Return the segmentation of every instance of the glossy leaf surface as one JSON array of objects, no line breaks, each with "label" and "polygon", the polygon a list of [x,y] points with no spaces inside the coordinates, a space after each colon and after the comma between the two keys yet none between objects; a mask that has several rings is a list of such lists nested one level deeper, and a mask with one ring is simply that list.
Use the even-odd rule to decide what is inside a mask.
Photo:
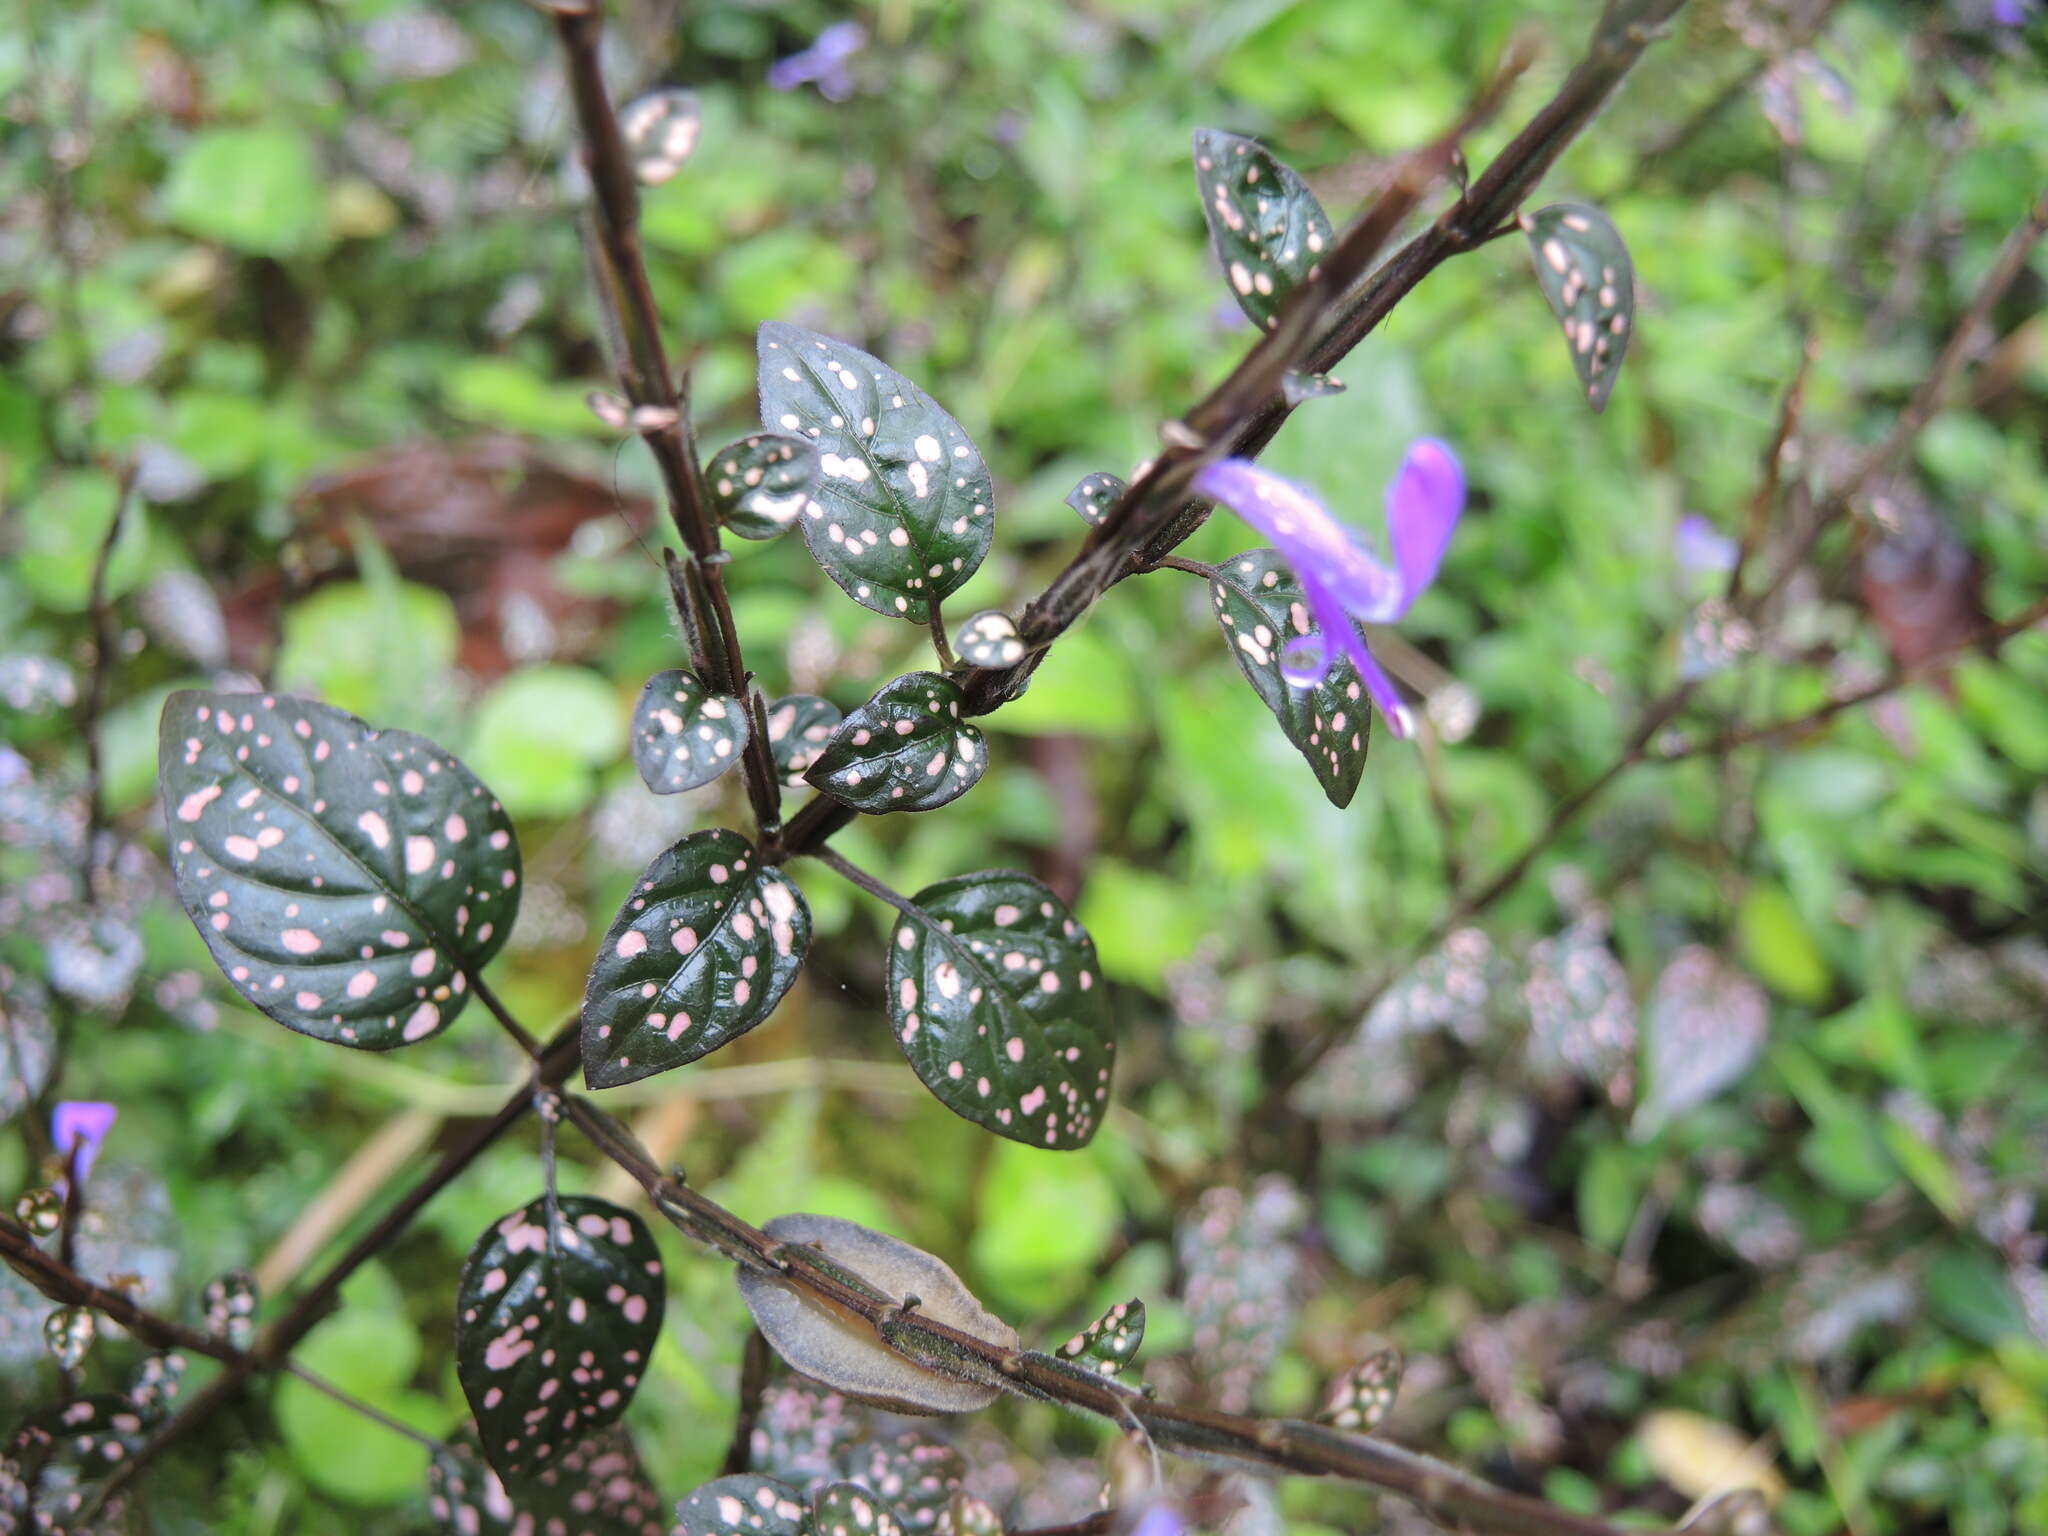
[{"label": "glossy leaf surface", "polygon": [[720,522],[740,537],[752,540],[774,539],[796,525],[819,474],[819,452],[808,438],[765,432],[745,436],[712,455],[704,473]]},{"label": "glossy leaf surface", "polygon": [[633,716],[632,748],[635,764],[648,788],[658,794],[680,793],[710,783],[739,761],[749,730],[749,712],[741,700],[712,693],[694,674],[678,668],[654,674],[644,686]]},{"label": "glossy leaf surface", "polygon": [[1634,274],[1626,243],[1605,213],[1589,204],[1557,204],[1539,210],[1524,221],[1540,286],[1562,325],[1577,373],[1595,412],[1603,410],[1615,384],[1632,335],[1634,307]]},{"label": "glossy leaf surface", "polygon": [[486,1228],[464,1265],[457,1291],[456,1368],[488,1462],[508,1483],[521,1482],[620,1417],[642,1377],[659,1332],[665,1303],[662,1265],[647,1229],[635,1214],[591,1197],[561,1196],[551,1232],[542,1197]]},{"label": "glossy leaf surface", "polygon": [[959,685],[939,673],[915,672],[891,680],[868,701],[848,714],[805,772],[806,781],[841,802],[870,813],[931,810],[960,797],[978,781],[987,767],[987,749],[981,730],[961,718],[962,692]]},{"label": "glossy leaf surface", "polygon": [[1244,675],[1310,766],[1332,805],[1348,807],[1360,782],[1369,748],[1372,710],[1355,666],[1342,654],[1335,654],[1324,680],[1306,689],[1289,684],[1282,672],[1282,656],[1291,642],[1315,628],[1296,576],[1274,550],[1253,550],[1216,565],[1210,585],[1212,602],[1230,650]]},{"label": "glossy leaf surface", "polygon": [[518,912],[521,861],[508,818],[491,793],[454,757],[409,731],[377,731],[351,714],[312,701],[279,695],[178,692],[166,702],[159,727],[159,778],[177,895],[221,968],[246,999],[278,1022],[316,1038],[366,1049],[387,1049],[427,1038],[450,1024],[468,1000],[471,979],[505,943]]},{"label": "glossy leaf surface", "polygon": [[661,853],[643,872],[599,948],[583,1000],[582,1048],[587,1080],[594,1089],[616,1086],[699,1059],[764,1021],[793,981],[809,943],[812,919],[801,893],[780,869],[762,864],[751,845],[736,832],[720,829],[691,834]]},{"label": "glossy leaf surface", "polygon": [[1127,489],[1126,482],[1118,476],[1105,472],[1096,472],[1084,476],[1067,496],[1065,501],[1090,525],[1101,522]]},{"label": "glossy leaf surface", "polygon": [[758,344],[761,416],[767,430],[809,438],[817,450],[819,474],[802,518],[805,541],[823,569],[856,601],[876,612],[922,624],[929,618],[929,602],[953,592],[973,574],[990,547],[994,526],[992,481],[981,456],[955,420],[918,387],[875,358],[839,340],[773,321],[761,327]]},{"label": "glossy leaf surface", "polygon": [[925,1085],[953,1111],[1006,1137],[1036,1146],[1068,1150],[1091,1140],[1107,1106],[1116,1046],[1093,942],[1056,895],[1032,878],[1013,871],[987,871],[938,882],[913,897],[916,916],[900,913],[891,936],[886,1000],[898,1042]]},{"label": "glossy leaf surface", "polygon": [[1193,138],[1197,180],[1214,250],[1233,294],[1249,319],[1269,329],[1288,295],[1309,274],[1333,240],[1332,227],[1318,200],[1294,171],[1250,139],[1213,129],[1200,129]]},{"label": "glossy leaf surface", "polygon": [[804,787],[804,776],[843,718],[841,710],[831,701],[815,695],[797,694],[777,699],[767,710],[767,733],[771,756],[787,787]]}]

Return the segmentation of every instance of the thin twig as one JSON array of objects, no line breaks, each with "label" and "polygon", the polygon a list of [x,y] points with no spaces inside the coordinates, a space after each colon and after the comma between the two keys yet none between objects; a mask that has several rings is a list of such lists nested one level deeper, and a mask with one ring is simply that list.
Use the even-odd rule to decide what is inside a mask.
[{"label": "thin twig", "polygon": [[79,725],[87,761],[86,805],[87,815],[81,876],[83,902],[89,907],[97,905],[100,893],[101,846],[107,822],[99,735],[117,642],[106,586],[114,551],[126,524],[139,476],[133,461],[121,471],[112,518],[97,551],[89,583],[88,602],[94,650],[87,691],[80,710]]},{"label": "thin twig", "polygon": [[1347,1478],[1409,1498],[1455,1526],[1528,1536],[1616,1536],[1619,1528],[1494,1486],[1452,1466],[1381,1441],[1298,1420],[1258,1419],[1157,1402],[1137,1390],[1049,1355],[1014,1349],[953,1328],[868,1287],[851,1285],[807,1247],[777,1241],[694,1189],[668,1176],[620,1140],[605,1118],[575,1096],[564,1096],[564,1113],[644,1188],[655,1208],[681,1232],[751,1270],[776,1278],[842,1320],[858,1317],[873,1329],[877,1342],[923,1368],[1072,1408],[1120,1424],[1134,1424],[1164,1449],[1264,1471]]},{"label": "thin twig", "polygon": [[920,923],[928,921],[927,915],[907,898],[853,864],[827,845],[808,850],[807,856],[825,865],[868,894],[886,903],[907,917]]},{"label": "thin twig", "polygon": [[773,1361],[773,1354],[764,1336],[757,1327],[750,1327],[743,1347],[734,1429],[720,1475],[744,1474],[752,1468],[752,1436]]},{"label": "thin twig", "polygon": [[956,660],[948,639],[939,599],[935,597],[929,600],[927,627],[942,671],[950,671],[957,665]]}]

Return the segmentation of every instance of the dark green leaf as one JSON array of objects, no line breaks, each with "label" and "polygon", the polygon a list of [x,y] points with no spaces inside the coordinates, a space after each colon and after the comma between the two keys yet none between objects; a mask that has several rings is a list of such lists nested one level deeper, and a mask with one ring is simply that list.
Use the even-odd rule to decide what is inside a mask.
[{"label": "dark green leaf", "polygon": [[487,1460],[507,1482],[520,1482],[620,1417],[646,1369],[647,1359],[659,1335],[665,1300],[661,1263],[651,1238],[637,1215],[592,1197],[562,1196],[554,1229],[548,1230],[545,1196],[499,1220],[483,1233],[464,1264],[457,1293],[457,1369]]},{"label": "dark green leaf", "polygon": [[888,1439],[871,1438],[846,1457],[845,1480],[867,1489],[888,1502],[901,1525],[911,1533],[937,1531],[960,1488],[965,1466],[958,1452],[913,1430]]},{"label": "dark green leaf", "polygon": [[812,1498],[811,1524],[812,1536],[905,1536],[906,1528],[892,1507],[882,1502],[867,1488],[853,1483],[837,1483],[820,1490]]},{"label": "dark green leaf", "polygon": [[771,755],[786,786],[804,787],[804,775],[843,718],[840,709],[828,700],[814,695],[798,694],[778,699],[767,711],[767,732]]},{"label": "dark green leaf", "polygon": [[978,781],[987,767],[987,750],[981,731],[961,718],[962,691],[956,683],[937,673],[919,672],[897,677],[845,718],[805,773],[806,781],[846,804],[870,813],[931,810],[960,797]]},{"label": "dark green leaf", "polygon": [[873,611],[922,624],[929,618],[929,602],[953,592],[973,574],[990,547],[994,525],[992,481],[981,457],[957,422],[921,390],[881,362],[848,344],[794,326],[771,322],[758,335],[761,415],[767,429],[807,436],[818,450],[819,475],[803,517],[804,537],[815,559],[850,596]]},{"label": "dark green leaf", "polygon": [[1278,721],[1284,733],[1307,760],[1330,802],[1341,809],[1351,802],[1362,776],[1370,741],[1371,708],[1354,664],[1338,653],[1321,683],[1303,689],[1288,683],[1281,670],[1282,655],[1294,640],[1313,631],[1313,624],[1295,574],[1273,550],[1253,550],[1215,566],[1210,593],[1226,641],[1243,674]]},{"label": "dark green leaf", "polygon": [[1066,502],[1090,525],[1100,523],[1127,490],[1126,482],[1116,475],[1105,472],[1095,472],[1083,477],[1066,498]]},{"label": "dark green leaf", "polygon": [[47,1348],[62,1371],[71,1372],[78,1368],[98,1336],[97,1316],[90,1307],[69,1306],[53,1309],[44,1320],[44,1335]]},{"label": "dark green leaf", "polygon": [[1605,409],[1631,338],[1634,306],[1634,270],[1625,242],[1603,210],[1584,204],[1555,204],[1523,219],[1540,285],[1564,329],[1576,371],[1595,412]]},{"label": "dark green leaf", "polygon": [[1403,1364],[1399,1350],[1388,1348],[1378,1351],[1340,1376],[1332,1386],[1321,1419],[1339,1428],[1368,1434],[1381,1423],[1393,1406],[1402,1374]]},{"label": "dark green leaf", "polygon": [[81,1481],[102,1478],[141,1448],[150,1422],[128,1397],[114,1393],[95,1393],[68,1400],[31,1413],[22,1423],[9,1446],[7,1455],[33,1482],[37,1470],[59,1465],[73,1468]]},{"label": "dark green leaf", "polygon": [[706,467],[706,477],[718,517],[735,535],[752,540],[772,539],[789,530],[801,515],[818,475],[819,453],[809,439],[766,432],[747,435],[715,453]]},{"label": "dark green leaf", "polygon": [[763,864],[743,836],[722,828],[690,835],[660,854],[642,874],[599,949],[586,987],[582,1023],[582,1048],[587,1080],[594,1089],[618,1086],[701,1058],[765,1020],[793,981],[809,942],[812,922],[800,890],[777,868]]},{"label": "dark green leaf", "polygon": [[[865,1402],[902,1412],[939,1413],[978,1411],[1000,1395],[997,1386],[925,1366],[879,1341],[872,1326],[759,1269],[741,1268],[736,1277],[743,1300],[770,1346],[794,1369],[820,1383]],[[792,1214],[770,1220],[762,1230],[781,1244],[808,1246],[852,1282],[892,1301],[917,1296],[921,1315],[1011,1351],[1020,1344],[1014,1329],[988,1312],[947,1265],[924,1251],[853,1222],[828,1216]]]},{"label": "dark green leaf", "polygon": [[699,1487],[678,1504],[675,1536],[806,1536],[809,1530],[809,1512],[796,1489],[773,1479],[747,1474],[722,1477]]},{"label": "dark green leaf", "polygon": [[512,1493],[481,1459],[473,1433],[467,1431],[434,1456],[429,1471],[430,1511],[445,1529],[457,1536],[531,1536],[550,1531],[576,1532],[578,1536],[659,1536],[664,1529],[660,1497],[649,1481],[629,1434],[616,1424],[581,1441],[518,1484]]},{"label": "dark green leaf", "polygon": [[961,627],[955,642],[961,659],[975,667],[988,668],[1009,667],[1022,660],[1025,648],[1014,622],[1002,610],[990,609],[973,614]]},{"label": "dark green leaf", "polygon": [[497,800],[461,763],[426,739],[403,731],[376,731],[354,716],[325,705],[280,695],[186,693],[167,699],[159,728],[159,781],[178,896],[229,981],[255,1006],[289,1028],[336,1043],[380,1051],[427,1038],[452,1022],[467,1001],[472,979],[505,943],[519,904],[520,860],[509,820]]},{"label": "dark green leaf", "polygon": [[253,1341],[255,1315],[258,1304],[258,1287],[254,1276],[247,1271],[234,1270],[207,1281],[201,1295],[204,1325],[208,1332],[238,1350],[247,1350]]},{"label": "dark green leaf", "polygon": [[1193,138],[1198,186],[1214,249],[1239,306],[1258,326],[1270,328],[1287,296],[1310,273],[1332,241],[1332,227],[1317,199],[1298,175],[1254,141],[1215,129],[1200,129]]},{"label": "dark green leaf", "polygon": [[917,915],[900,914],[892,934],[886,999],[897,1038],[918,1075],[941,1101],[957,1113],[1002,1135],[1035,1146],[1064,1149],[1085,1145],[1099,1127],[1108,1098],[1116,1045],[1092,941],[1051,890],[1020,872],[988,871],[947,879],[924,889],[912,901]]},{"label": "dark green leaf", "polygon": [[710,692],[692,672],[676,669],[654,674],[644,687],[634,712],[632,746],[636,766],[649,789],[658,794],[680,793],[709,783],[738,762],[748,736],[749,712],[743,701]]},{"label": "dark green leaf", "polygon": [[1083,1361],[1107,1376],[1117,1376],[1136,1354],[1144,1336],[1146,1313],[1143,1301],[1135,1298],[1111,1307],[1103,1316],[1061,1345],[1057,1353],[1061,1358]]}]

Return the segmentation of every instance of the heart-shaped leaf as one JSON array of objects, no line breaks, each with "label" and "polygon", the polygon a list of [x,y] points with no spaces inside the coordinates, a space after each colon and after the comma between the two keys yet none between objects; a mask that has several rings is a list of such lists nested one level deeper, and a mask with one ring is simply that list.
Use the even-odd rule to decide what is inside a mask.
[{"label": "heart-shaped leaf", "polygon": [[[742,1268],[735,1276],[743,1299],[766,1340],[794,1370],[853,1398],[904,1413],[975,1412],[997,1399],[997,1386],[930,1369],[882,1343],[872,1326],[760,1269]],[[839,1270],[883,1297],[898,1301],[915,1295],[919,1314],[1010,1351],[1020,1343],[1014,1328],[987,1312],[948,1265],[924,1251],[853,1222],[827,1216],[792,1214],[770,1220],[762,1230],[780,1243],[810,1247]]]},{"label": "heart-shaped leaf", "polygon": [[961,626],[955,643],[962,660],[975,667],[989,668],[1008,667],[1024,659],[1025,647],[1013,620],[1001,610],[989,609],[974,614]]},{"label": "heart-shaped leaf", "polygon": [[1378,1351],[1340,1376],[1333,1384],[1320,1418],[1338,1428],[1368,1434],[1381,1423],[1393,1406],[1403,1370],[1402,1358],[1398,1350],[1387,1348]]},{"label": "heart-shaped leaf", "polygon": [[1116,1046],[1092,940],[1056,895],[1026,874],[987,870],[942,881],[916,894],[912,912],[899,915],[890,943],[887,1003],[898,1041],[919,1076],[939,1099],[958,1114],[1002,1135],[1035,1146],[1063,1149],[1085,1146],[1100,1125],[1108,1096]]},{"label": "heart-shaped leaf", "polygon": [[621,1416],[642,1376],[660,1329],[665,1300],[661,1262],[651,1237],[635,1214],[592,1197],[561,1196],[551,1231],[544,1196],[486,1228],[464,1264],[457,1291],[457,1373],[477,1423],[485,1458],[506,1482],[519,1483]]},{"label": "heart-shaped leaf", "polygon": [[874,1493],[859,1484],[841,1482],[821,1489],[812,1497],[811,1530],[814,1536],[905,1536],[906,1528],[894,1509],[878,1499]]},{"label": "heart-shaped leaf", "polygon": [[992,481],[981,457],[957,422],[920,389],[878,360],[842,341],[773,321],[761,327],[758,344],[761,417],[768,430],[806,436],[817,449],[819,473],[803,516],[803,532],[811,553],[837,584],[864,607],[921,624],[929,619],[929,603],[954,591],[973,574],[990,547],[994,527]]},{"label": "heart-shaped leaf", "polygon": [[710,783],[739,761],[749,732],[749,711],[741,700],[712,693],[692,672],[676,669],[657,673],[645,684],[634,712],[632,746],[636,766],[649,789],[658,794],[680,793]]},{"label": "heart-shaped leaf", "polygon": [[778,1480],[747,1474],[722,1477],[701,1486],[678,1504],[675,1536],[809,1536],[810,1513],[797,1490]]},{"label": "heart-shaped leaf", "polygon": [[647,92],[622,108],[618,114],[619,127],[638,180],[645,185],[658,185],[673,178],[693,154],[701,135],[702,119],[700,99],[693,91],[670,87]]},{"label": "heart-shaped leaf", "polygon": [[1625,970],[1608,947],[1602,930],[1593,924],[1579,923],[1531,947],[1523,992],[1530,1023],[1529,1055],[1539,1072],[1567,1072],[1604,1091],[1615,1104],[1625,1103],[1633,1094],[1637,1043],[1636,1008]]},{"label": "heart-shaped leaf", "polygon": [[1755,1060],[1768,1034],[1769,1003],[1760,985],[1701,945],[1689,945],[1677,951],[1660,974],[1652,997],[1646,1025],[1647,1092],[1637,1112],[1631,1133],[1643,1139],[1737,1081]]},{"label": "heart-shaped leaf", "polygon": [[1310,273],[1333,240],[1332,227],[1318,200],[1296,173],[1254,141],[1215,129],[1200,129],[1193,136],[1197,180],[1214,250],[1241,309],[1258,325],[1269,329],[1288,295]]},{"label": "heart-shaped leaf", "polygon": [[931,810],[960,797],[978,781],[987,767],[987,750],[981,730],[961,719],[962,689],[948,678],[934,672],[914,672],[894,679],[845,718],[805,773],[806,781],[845,804],[869,813]]},{"label": "heart-shaped leaf", "polygon": [[1289,684],[1282,672],[1281,659],[1291,641],[1314,630],[1297,577],[1274,550],[1254,550],[1231,558],[1212,569],[1211,594],[1218,620],[1239,668],[1308,763],[1332,804],[1342,809],[1350,804],[1363,773],[1370,740],[1371,710],[1355,665],[1338,653],[1322,681],[1306,689]]},{"label": "heart-shaped leaf", "polygon": [[779,868],[762,864],[749,842],[734,831],[719,829],[689,835],[663,852],[643,872],[604,939],[591,969],[584,1001],[581,1042],[587,1082],[595,1089],[618,1086],[701,1058],[762,1022],[789,989],[808,946],[812,921],[800,891]]},{"label": "heart-shaped leaf", "polygon": [[830,701],[816,695],[797,694],[778,699],[767,711],[767,731],[771,757],[786,786],[805,787],[804,775],[843,718],[840,709]]},{"label": "heart-shaped leaf", "polygon": [[572,1446],[518,1484],[513,1494],[483,1460],[469,1431],[435,1454],[429,1468],[429,1506],[434,1518],[454,1536],[528,1536],[555,1530],[586,1536],[658,1536],[666,1528],[660,1517],[661,1502],[624,1427],[613,1425]]},{"label": "heart-shaped leaf", "polygon": [[1105,472],[1095,472],[1083,477],[1065,499],[1067,503],[1090,525],[1100,523],[1127,490],[1126,482],[1116,475]]},{"label": "heart-shaped leaf", "polygon": [[705,472],[716,512],[722,523],[739,537],[754,540],[773,539],[794,526],[818,477],[819,457],[817,448],[806,438],[766,432],[746,436],[713,454]]},{"label": "heart-shaped leaf", "polygon": [[1564,330],[1574,365],[1594,411],[1602,411],[1612,391],[1631,338],[1634,306],[1633,264],[1621,235],[1603,211],[1585,204],[1557,204],[1541,209],[1523,220],[1540,286]]},{"label": "heart-shaped leaf", "polygon": [[176,892],[217,962],[243,996],[279,1023],[317,1038],[365,1049],[387,1049],[427,1038],[452,1022],[468,999],[471,981],[507,940],[519,903],[520,861],[510,822],[496,798],[459,762],[427,739],[402,731],[377,731],[344,710],[281,695],[181,692],[167,699],[160,722],[159,778]]},{"label": "heart-shaped leaf", "polygon": [[1101,1317],[1068,1340],[1057,1351],[1059,1357],[1088,1364],[1105,1376],[1116,1377],[1135,1356],[1144,1336],[1146,1312],[1143,1300],[1135,1299],[1114,1305]]}]

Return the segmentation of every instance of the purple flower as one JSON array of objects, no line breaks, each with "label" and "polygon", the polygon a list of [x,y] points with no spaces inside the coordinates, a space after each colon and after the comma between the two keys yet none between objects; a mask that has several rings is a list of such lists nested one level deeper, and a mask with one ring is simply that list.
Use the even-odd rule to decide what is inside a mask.
[{"label": "purple flower", "polygon": [[51,1138],[60,1157],[70,1165],[74,1158],[78,1178],[84,1182],[103,1142],[109,1133],[118,1115],[117,1105],[95,1101],[60,1101],[54,1108],[51,1125]]},{"label": "purple flower", "polygon": [[2039,0],[1993,0],[1991,11],[1992,20],[1998,25],[2012,27],[2024,25],[2028,17],[2035,8]]},{"label": "purple flower", "polygon": [[1680,568],[1690,572],[1726,572],[1734,568],[1739,554],[1739,545],[1735,540],[1719,533],[1707,519],[1690,514],[1680,519],[1673,537],[1673,554]]},{"label": "purple flower", "polygon": [[1153,1504],[1130,1531],[1130,1536],[1185,1536],[1187,1527],[1171,1507],[1165,1504]]},{"label": "purple flower", "polygon": [[866,44],[866,32],[858,22],[846,21],[831,25],[817,37],[810,48],[775,62],[769,69],[766,80],[773,89],[786,92],[806,83],[815,83],[821,95],[834,102],[847,100],[853,92],[853,79],[846,67],[847,61]]},{"label": "purple flower", "polygon": [[1412,734],[1412,719],[1393,684],[1371,656],[1358,623],[1391,623],[1403,617],[1434,579],[1466,499],[1465,477],[1456,456],[1443,441],[1425,438],[1413,443],[1386,489],[1386,515],[1394,566],[1383,565],[1308,489],[1245,460],[1225,460],[1205,467],[1191,481],[1195,493],[1224,504],[1271,541],[1299,580],[1315,630],[1292,641],[1281,657],[1282,676],[1297,687],[1319,683],[1332,665],[1331,643],[1353,662],[1374,701],[1398,738]]}]

